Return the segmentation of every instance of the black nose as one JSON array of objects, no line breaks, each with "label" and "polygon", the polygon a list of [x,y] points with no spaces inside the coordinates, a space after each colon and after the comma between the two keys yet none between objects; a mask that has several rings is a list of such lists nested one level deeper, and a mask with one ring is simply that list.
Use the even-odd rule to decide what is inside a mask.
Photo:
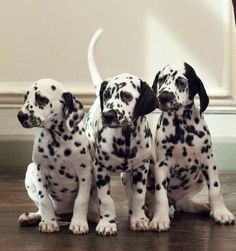
[{"label": "black nose", "polygon": [[115,110],[110,110],[106,112],[104,112],[102,113],[102,117],[103,123],[108,124],[108,125],[112,123],[113,122],[117,121],[117,114]]},{"label": "black nose", "polygon": [[173,93],[171,93],[167,91],[164,91],[159,94],[158,98],[161,104],[164,104],[169,102],[173,100]]},{"label": "black nose", "polygon": [[25,121],[29,118],[29,116],[21,111],[17,114],[18,121],[19,120],[21,123]]}]

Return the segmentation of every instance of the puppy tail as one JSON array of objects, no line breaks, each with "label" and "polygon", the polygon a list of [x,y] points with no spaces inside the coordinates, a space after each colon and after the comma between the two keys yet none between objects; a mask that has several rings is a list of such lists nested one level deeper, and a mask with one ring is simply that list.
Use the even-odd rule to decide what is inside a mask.
[{"label": "puppy tail", "polygon": [[96,90],[96,94],[98,97],[99,93],[99,86],[101,85],[102,81],[102,79],[98,71],[94,58],[94,53],[96,46],[98,40],[103,31],[103,29],[98,29],[94,34],[89,44],[88,51],[88,62],[90,74],[91,78]]}]

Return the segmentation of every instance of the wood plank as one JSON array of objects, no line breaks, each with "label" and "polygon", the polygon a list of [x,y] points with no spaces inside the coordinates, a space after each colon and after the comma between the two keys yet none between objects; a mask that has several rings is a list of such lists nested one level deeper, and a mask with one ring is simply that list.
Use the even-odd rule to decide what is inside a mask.
[{"label": "wood plank", "polygon": [[[110,250],[114,251],[126,250],[130,251],[153,250],[171,251],[176,250],[236,250],[236,225],[226,226],[221,226],[214,224],[213,220],[205,216],[185,214],[178,213],[172,221],[171,230],[165,233],[149,232],[134,232],[130,231],[128,225],[127,208],[123,190],[119,177],[116,175],[112,177],[112,188],[117,210],[118,228],[118,236],[114,237],[100,237],[95,234],[95,226],[90,223],[90,234],[82,236],[76,236],[68,232],[68,225],[61,227],[60,233],[48,234],[40,233],[36,227],[28,227],[22,228],[18,226],[17,220],[21,212],[33,210],[36,208],[28,197],[24,188],[23,179],[17,179],[7,176],[0,176],[0,196],[1,200],[0,209],[0,250],[13,251],[25,251],[38,250],[42,251],[57,250],[69,251],[80,250]],[[226,203],[231,211],[236,214],[236,172],[232,173],[220,173]],[[206,187],[198,199],[207,199],[207,192]]]}]

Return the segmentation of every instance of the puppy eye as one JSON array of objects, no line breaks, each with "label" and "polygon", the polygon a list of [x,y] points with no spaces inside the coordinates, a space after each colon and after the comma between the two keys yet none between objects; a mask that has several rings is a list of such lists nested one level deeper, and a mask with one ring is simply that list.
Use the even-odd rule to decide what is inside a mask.
[{"label": "puppy eye", "polygon": [[45,97],[38,94],[36,94],[35,98],[36,102],[40,105],[45,105],[49,103],[49,99]]},{"label": "puppy eye", "polygon": [[121,92],[121,100],[126,103],[126,102],[130,102],[133,98],[132,94],[128,92]]},{"label": "puppy eye", "polygon": [[104,101],[109,99],[111,96],[110,91],[108,90],[106,91],[105,91],[103,95]]},{"label": "puppy eye", "polygon": [[182,88],[182,89],[186,87],[187,83],[187,80],[183,78],[180,77],[176,79],[176,84],[177,88]]}]

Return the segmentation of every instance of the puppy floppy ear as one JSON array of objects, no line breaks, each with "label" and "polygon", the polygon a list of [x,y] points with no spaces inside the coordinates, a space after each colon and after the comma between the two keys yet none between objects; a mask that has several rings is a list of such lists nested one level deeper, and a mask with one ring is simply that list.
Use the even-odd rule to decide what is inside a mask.
[{"label": "puppy floppy ear", "polygon": [[64,105],[63,110],[63,115],[66,120],[66,123],[68,130],[72,131],[78,124],[82,119],[84,115],[84,109],[82,104],[69,92],[64,92],[62,95]]},{"label": "puppy floppy ear", "polygon": [[160,71],[158,71],[153,82],[152,88],[155,93],[157,94],[157,84],[159,79]]},{"label": "puppy floppy ear", "polygon": [[188,80],[189,92],[189,96],[192,100],[197,93],[199,95],[200,103],[200,113],[203,113],[206,109],[209,103],[209,98],[207,94],[204,86],[200,78],[199,78],[194,70],[189,64],[185,63],[185,74]]},{"label": "puppy floppy ear", "polygon": [[146,114],[150,113],[157,108],[157,100],[156,95],[149,85],[141,80],[140,93],[140,95],[135,106],[134,113],[133,117],[136,118],[140,116],[146,115]]},{"label": "puppy floppy ear", "polygon": [[105,90],[108,83],[108,81],[103,81],[101,84],[99,96],[100,98],[100,104],[101,110],[102,112],[104,107],[103,100],[103,94]]}]

